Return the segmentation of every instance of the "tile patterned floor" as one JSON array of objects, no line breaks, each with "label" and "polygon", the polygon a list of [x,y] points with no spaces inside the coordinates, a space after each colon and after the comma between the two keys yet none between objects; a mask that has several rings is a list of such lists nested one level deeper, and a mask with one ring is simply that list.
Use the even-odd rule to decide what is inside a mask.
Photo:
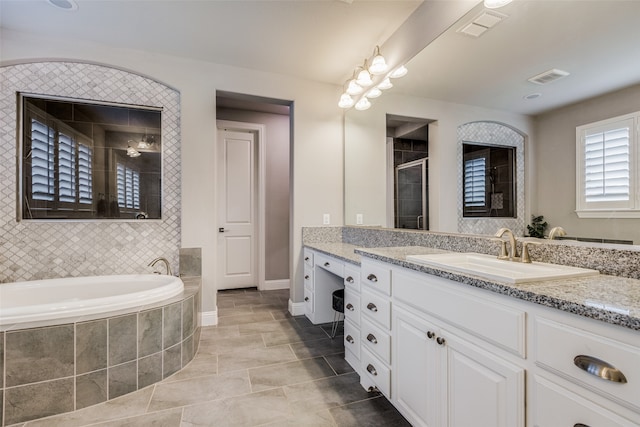
[{"label": "tile patterned floor", "polygon": [[198,353],[187,367],[164,381],[114,400],[70,413],[26,423],[21,427],[78,427],[83,426],[124,427],[151,426],[155,427],[232,426],[333,426],[411,426],[382,395],[366,393],[359,383],[359,377],[344,360],[344,349],[341,336],[330,339],[330,324],[315,326],[303,316],[291,317],[286,310],[290,291],[261,291],[245,290],[222,291],[218,295],[219,326],[203,328]]}]

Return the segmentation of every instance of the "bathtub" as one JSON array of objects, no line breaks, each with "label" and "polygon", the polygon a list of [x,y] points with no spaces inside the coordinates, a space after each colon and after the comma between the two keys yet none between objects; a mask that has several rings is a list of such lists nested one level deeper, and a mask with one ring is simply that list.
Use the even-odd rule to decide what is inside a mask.
[{"label": "bathtub", "polygon": [[83,277],[41,280],[0,284],[0,325],[17,325],[26,323],[70,318],[84,316],[93,316],[134,307],[141,307],[179,295],[183,292],[184,285],[181,279],[173,276],[152,274],[140,274],[138,275],[122,275]]}]

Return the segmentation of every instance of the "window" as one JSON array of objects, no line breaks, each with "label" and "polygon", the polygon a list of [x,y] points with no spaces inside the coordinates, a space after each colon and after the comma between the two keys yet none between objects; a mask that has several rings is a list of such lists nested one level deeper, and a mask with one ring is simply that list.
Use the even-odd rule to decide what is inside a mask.
[{"label": "window", "polygon": [[25,131],[28,137],[26,146],[27,152],[25,166],[30,168],[30,174],[25,181],[25,201],[31,215],[40,216],[35,212],[40,211],[83,210],[90,209],[93,202],[92,181],[92,154],[91,141],[62,122],[51,117],[46,113],[30,106],[28,113],[27,127]]},{"label": "window", "polygon": [[118,202],[119,208],[140,209],[140,176],[139,172],[128,167],[118,162],[117,167],[117,180]]},{"label": "window", "polygon": [[590,218],[626,218],[640,217],[640,206],[637,199],[638,180],[637,137],[637,126],[640,113],[636,113],[576,127],[577,160],[576,165],[577,174],[576,211],[579,217]]}]

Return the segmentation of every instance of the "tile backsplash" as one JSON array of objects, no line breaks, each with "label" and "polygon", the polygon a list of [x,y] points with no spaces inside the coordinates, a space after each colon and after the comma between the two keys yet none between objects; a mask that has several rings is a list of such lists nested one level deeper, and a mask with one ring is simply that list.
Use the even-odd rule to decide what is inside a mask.
[{"label": "tile backsplash", "polygon": [[[0,67],[0,148],[0,264],[0,283],[48,278],[93,275],[147,273],[152,271],[147,265],[155,257],[162,256],[170,260],[173,270],[178,273],[178,252],[180,245],[180,176],[181,170],[180,147],[180,93],[174,89],[148,78],[117,69],[93,64],[69,62],[37,62]],[[162,191],[162,220],[138,222],[34,222],[16,221],[17,180],[16,175],[16,154],[17,92],[24,92],[137,105],[162,107],[163,186]]]}]

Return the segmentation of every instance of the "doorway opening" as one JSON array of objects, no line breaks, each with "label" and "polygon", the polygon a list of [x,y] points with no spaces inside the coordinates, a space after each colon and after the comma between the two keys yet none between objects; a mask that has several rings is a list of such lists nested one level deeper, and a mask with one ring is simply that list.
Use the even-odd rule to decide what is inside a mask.
[{"label": "doorway opening", "polygon": [[433,120],[386,114],[388,162],[388,176],[387,180],[388,192],[388,211],[393,219],[392,226],[397,228],[429,230],[429,179],[428,175],[429,167],[428,161],[429,151],[429,125]]},{"label": "doorway opening", "polygon": [[292,122],[293,102],[222,91],[216,91],[216,114],[218,131],[217,144],[217,191],[218,209],[215,226],[218,231],[218,247],[216,270],[218,289],[232,289],[256,287],[260,290],[289,289],[291,203],[290,196]]}]

